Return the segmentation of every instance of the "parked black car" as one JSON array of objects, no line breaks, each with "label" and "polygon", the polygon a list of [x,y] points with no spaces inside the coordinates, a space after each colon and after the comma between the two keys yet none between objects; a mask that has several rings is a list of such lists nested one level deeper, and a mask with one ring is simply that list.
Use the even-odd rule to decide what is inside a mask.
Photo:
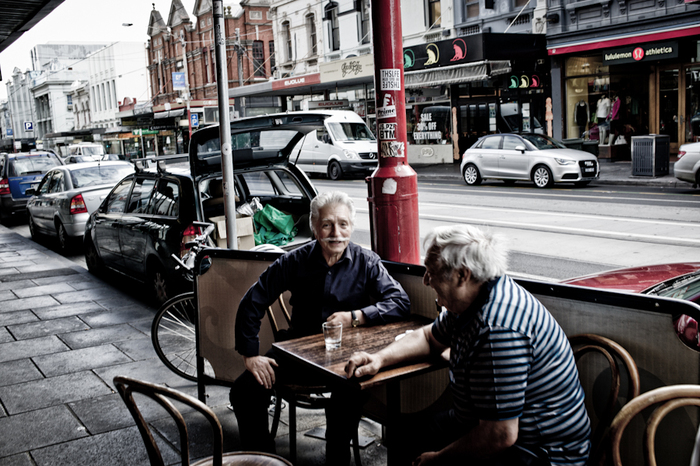
[{"label": "parked black car", "polygon": [[5,221],[14,216],[25,216],[27,202],[30,196],[25,193],[28,188],[36,188],[41,181],[45,173],[52,168],[63,164],[62,160],[52,152],[40,151],[34,151],[29,153],[10,153],[0,154],[0,221]]},{"label": "parked black car", "polygon": [[[119,182],[87,221],[84,239],[86,264],[93,273],[107,268],[146,283],[159,303],[192,287],[183,280],[170,254],[184,255],[186,243],[200,231],[192,224],[224,215],[221,157],[218,125],[195,131],[190,142],[189,163],[178,163],[175,157],[158,157],[158,169],[139,169]],[[303,171],[287,161],[295,144],[305,135],[323,124],[323,117],[310,115],[303,118],[259,117],[237,120],[231,123],[234,169],[234,183],[238,206],[257,198],[263,206],[268,204],[292,216],[298,231],[294,240],[283,247],[289,250],[311,239],[308,217],[311,201],[318,193]]]}]

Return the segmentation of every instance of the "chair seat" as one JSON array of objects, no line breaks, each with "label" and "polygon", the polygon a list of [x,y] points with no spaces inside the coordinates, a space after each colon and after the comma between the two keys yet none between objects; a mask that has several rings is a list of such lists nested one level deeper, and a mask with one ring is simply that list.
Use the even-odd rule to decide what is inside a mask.
[{"label": "chair seat", "polygon": [[[292,466],[292,463],[278,456],[261,452],[231,452],[223,455],[223,465],[240,466]],[[200,460],[190,466],[207,466],[213,464],[212,457],[211,457]]]}]

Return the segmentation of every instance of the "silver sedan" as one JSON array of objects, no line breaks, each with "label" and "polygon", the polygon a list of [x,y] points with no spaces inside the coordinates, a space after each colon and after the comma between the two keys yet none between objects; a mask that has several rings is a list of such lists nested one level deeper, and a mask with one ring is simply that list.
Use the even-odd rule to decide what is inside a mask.
[{"label": "silver sedan", "polygon": [[591,153],[567,148],[556,140],[540,134],[494,134],[483,137],[464,153],[461,165],[461,172],[467,185],[479,185],[483,179],[499,179],[511,184],[518,180],[533,181],[538,188],[549,188],[553,183],[572,182],[577,186],[584,186],[599,177],[599,166],[597,158]]},{"label": "silver sedan", "polygon": [[69,248],[74,238],[82,238],[89,215],[98,208],[102,200],[121,179],[134,171],[134,166],[127,162],[88,162],[59,166],[47,172],[37,187],[28,189],[26,194],[33,194],[27,205],[30,232],[33,238],[43,234],[57,237],[59,246],[63,251]]}]

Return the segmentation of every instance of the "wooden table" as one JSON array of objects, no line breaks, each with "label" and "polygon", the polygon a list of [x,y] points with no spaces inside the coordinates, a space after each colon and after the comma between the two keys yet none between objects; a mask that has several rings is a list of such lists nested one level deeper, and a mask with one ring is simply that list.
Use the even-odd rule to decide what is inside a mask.
[{"label": "wooden table", "polygon": [[[370,327],[343,328],[342,343],[339,349],[326,351],[323,334],[319,334],[272,344],[281,359],[300,366],[306,369],[310,368],[325,377],[330,385],[342,383],[355,385],[358,389],[363,390],[386,383],[387,397],[387,443],[391,445],[396,444],[392,436],[392,427],[398,419],[401,403],[400,380],[448,366],[445,360],[438,358],[413,362],[384,369],[372,377],[346,379],[344,370],[346,363],[355,351],[376,352],[393,342],[398,335],[403,334],[408,330],[416,331],[425,325],[430,324],[433,320],[415,315],[405,321]],[[393,465],[394,454],[388,448],[388,464]]]}]

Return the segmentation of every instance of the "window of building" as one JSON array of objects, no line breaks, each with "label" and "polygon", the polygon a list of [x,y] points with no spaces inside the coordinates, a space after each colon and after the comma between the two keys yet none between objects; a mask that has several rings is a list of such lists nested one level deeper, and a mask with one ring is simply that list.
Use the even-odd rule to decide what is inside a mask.
[{"label": "window of building", "polygon": [[528,0],[514,0],[515,6],[521,8],[527,4]]},{"label": "window of building", "polygon": [[315,17],[312,13],[306,16],[306,27],[308,36],[309,46],[309,53],[312,57],[317,55],[317,37],[316,32]]},{"label": "window of building", "polygon": [[269,44],[269,51],[270,61],[271,71],[275,72],[274,71],[276,68],[276,61],[275,52],[274,41],[270,41]]},{"label": "window of building", "polygon": [[253,20],[262,20],[262,12],[260,11],[250,11],[250,19]]},{"label": "window of building", "polygon": [[479,16],[479,3],[478,1],[474,2],[469,0],[467,0],[466,7],[467,18],[478,18]]},{"label": "window of building", "polygon": [[215,83],[217,79],[216,72],[216,60],[215,49],[211,48],[210,52],[211,74],[213,83],[214,81]]},{"label": "window of building", "polygon": [[204,58],[204,67],[206,71],[206,83],[210,83],[211,81],[211,74],[209,66],[209,55],[207,51],[205,49]]},{"label": "window of building", "polygon": [[110,109],[112,109],[111,90],[111,84],[112,83],[108,82],[106,84],[106,97],[107,107]]},{"label": "window of building", "polygon": [[329,22],[329,28],[330,50],[335,51],[340,49],[339,21],[338,14],[338,3],[334,2],[330,2],[324,9],[325,16],[325,20]]},{"label": "window of building", "polygon": [[114,79],[112,82],[112,98],[115,108],[118,106],[118,103],[116,95],[116,85]]},{"label": "window of building", "polygon": [[[440,0],[427,0],[428,22],[428,28],[439,27],[441,24],[441,4]],[[478,9],[478,3],[477,5],[477,11]]]},{"label": "window of building", "polygon": [[254,41],[252,45],[252,54],[254,70],[254,76],[259,77],[266,77],[265,70],[264,49],[264,45],[263,41]]},{"label": "window of building", "polygon": [[285,61],[290,61],[293,59],[292,50],[292,41],[290,27],[290,21],[286,21],[282,23],[282,35],[285,42]]},{"label": "window of building", "polygon": [[67,105],[69,105],[69,106],[73,104],[72,99],[72,95],[68,95],[66,96],[67,98]]}]

